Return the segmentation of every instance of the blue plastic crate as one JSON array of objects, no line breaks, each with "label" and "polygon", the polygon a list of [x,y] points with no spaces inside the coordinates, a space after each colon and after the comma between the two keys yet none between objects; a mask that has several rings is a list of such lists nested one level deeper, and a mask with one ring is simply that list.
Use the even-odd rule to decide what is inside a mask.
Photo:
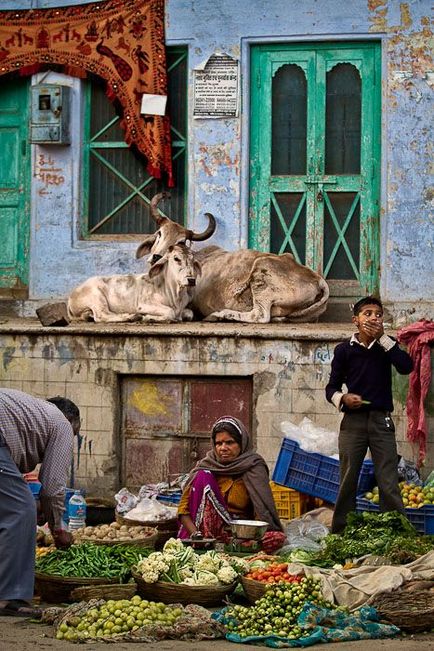
[{"label": "blue plastic crate", "polygon": [[40,491],[41,491],[41,483],[39,482],[27,482],[27,484],[35,499],[38,499]]},{"label": "blue plastic crate", "polygon": [[[297,442],[284,437],[272,478],[274,482],[312,496],[321,498],[329,502],[336,503],[339,487],[339,460],[317,453],[312,453],[304,451]],[[359,478],[358,493],[363,493],[370,490],[375,484],[374,470],[372,461],[366,460],[363,464]]]},{"label": "blue plastic crate", "polygon": [[161,494],[157,495],[157,500],[169,505],[171,504],[175,505],[179,504],[181,497],[182,493],[180,492],[176,492],[178,493],[173,493],[169,495]]},{"label": "blue plastic crate", "polygon": [[[425,505],[418,509],[410,508],[406,508],[406,514],[408,519],[418,532],[426,534],[434,535],[434,505]],[[379,512],[379,506],[364,498],[358,497],[357,500],[357,506],[356,508],[357,512],[367,511],[374,512]]]}]

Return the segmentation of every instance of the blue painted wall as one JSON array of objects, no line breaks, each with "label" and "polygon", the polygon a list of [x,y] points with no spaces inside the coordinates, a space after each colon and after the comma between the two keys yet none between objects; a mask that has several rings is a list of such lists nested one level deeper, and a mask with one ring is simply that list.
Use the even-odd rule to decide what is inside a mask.
[{"label": "blue painted wall", "polygon": [[[339,0],[252,0],[235,3],[229,0],[166,0],[166,38],[168,44],[189,44],[189,73],[216,51],[223,51],[240,60],[242,79],[242,109],[238,119],[192,119],[190,95],[189,124],[189,187],[188,191],[189,225],[197,229],[204,228],[203,212],[209,211],[217,215],[218,229],[214,241],[230,249],[247,245],[248,197],[248,146],[249,46],[254,43],[320,40],[380,39],[383,51],[381,265],[381,293],[399,325],[409,319],[434,316],[434,228],[432,214],[434,187],[432,182],[432,96],[434,77],[432,58],[432,32],[429,24],[430,0],[347,0],[344,4]],[[92,274],[142,270],[143,263],[134,260],[135,243],[79,242],[76,235],[79,216],[80,104],[80,82],[67,78],[74,90],[73,144],[57,154],[69,178],[54,200],[47,201],[32,193],[31,299],[38,300],[64,297],[73,285]],[[1,9],[61,6],[66,2],[51,0],[2,0]],[[34,147],[34,163],[40,148]],[[46,82],[56,79],[59,75],[50,75]]]}]

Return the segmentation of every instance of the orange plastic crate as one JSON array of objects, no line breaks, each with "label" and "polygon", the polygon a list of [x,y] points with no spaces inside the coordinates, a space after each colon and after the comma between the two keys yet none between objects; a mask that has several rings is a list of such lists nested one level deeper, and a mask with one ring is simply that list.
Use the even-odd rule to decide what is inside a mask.
[{"label": "orange plastic crate", "polygon": [[300,517],[302,515],[308,510],[308,496],[302,494],[297,491],[275,483],[271,481],[270,486],[276,507],[280,518],[284,520],[289,520]]}]

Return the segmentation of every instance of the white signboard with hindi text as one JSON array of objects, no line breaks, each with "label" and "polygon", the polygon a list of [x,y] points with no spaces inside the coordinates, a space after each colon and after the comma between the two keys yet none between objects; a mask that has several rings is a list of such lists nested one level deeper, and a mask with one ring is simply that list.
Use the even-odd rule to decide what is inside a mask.
[{"label": "white signboard with hindi text", "polygon": [[215,53],[203,64],[194,70],[194,96],[193,117],[198,118],[225,118],[238,116],[239,92],[239,68],[238,61],[226,54]]}]

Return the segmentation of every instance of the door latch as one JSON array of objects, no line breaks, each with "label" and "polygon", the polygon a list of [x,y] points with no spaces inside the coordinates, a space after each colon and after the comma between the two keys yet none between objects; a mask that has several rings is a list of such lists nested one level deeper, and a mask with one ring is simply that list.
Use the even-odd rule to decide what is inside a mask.
[{"label": "door latch", "polygon": [[318,202],[322,202],[323,200],[323,194],[321,190],[317,193],[317,194],[316,198]]}]

